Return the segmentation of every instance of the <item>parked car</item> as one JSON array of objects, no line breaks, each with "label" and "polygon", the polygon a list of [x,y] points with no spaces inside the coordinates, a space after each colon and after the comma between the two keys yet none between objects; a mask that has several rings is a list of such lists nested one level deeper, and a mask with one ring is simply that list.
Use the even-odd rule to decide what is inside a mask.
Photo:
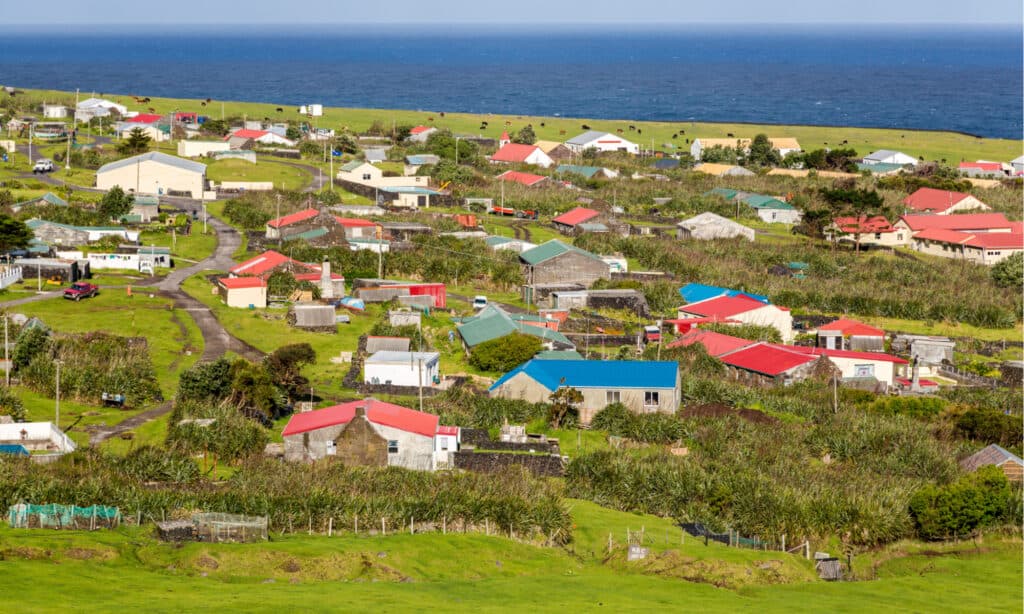
[{"label": "parked car", "polygon": [[488,304],[488,300],[486,296],[482,295],[476,295],[473,300],[473,309],[478,311],[484,309]]},{"label": "parked car", "polygon": [[643,339],[645,343],[657,343],[661,341],[661,329],[657,326],[652,325],[644,327]]},{"label": "parked car", "polygon": [[66,299],[71,299],[78,301],[84,298],[90,298],[94,297],[98,294],[99,290],[98,286],[85,282],[76,282],[70,287],[64,290],[63,297]]},{"label": "parked car", "polygon": [[54,166],[52,161],[48,159],[38,159],[33,167],[33,173],[36,174],[54,172]]}]

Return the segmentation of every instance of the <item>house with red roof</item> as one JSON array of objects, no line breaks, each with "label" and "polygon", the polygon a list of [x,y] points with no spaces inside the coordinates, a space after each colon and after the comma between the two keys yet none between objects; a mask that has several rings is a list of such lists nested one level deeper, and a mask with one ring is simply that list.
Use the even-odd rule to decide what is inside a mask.
[{"label": "house with red roof", "polygon": [[161,120],[163,116],[159,114],[140,113],[126,120],[128,123],[147,124],[151,124]]},{"label": "house with red roof", "polygon": [[826,357],[837,370],[844,383],[868,388],[881,393],[896,385],[897,376],[904,375],[908,365],[907,360],[882,352],[869,352],[777,344],[773,347],[815,358]]},{"label": "house with red roof", "polygon": [[439,425],[438,416],[370,398],[366,398],[312,411],[293,414],[283,432],[285,459],[294,462],[310,462],[334,458],[348,466],[398,466],[410,469],[427,471],[451,466],[452,454],[458,450],[460,432],[458,428]]},{"label": "house with red roof", "polygon": [[584,207],[576,207],[552,219],[552,222],[555,226],[557,230],[563,234],[572,236],[577,233],[581,224],[598,222],[602,212]]},{"label": "house with red roof", "polygon": [[989,266],[1024,250],[1024,226],[1019,222],[1010,222],[1001,212],[945,215],[908,214],[901,217],[895,226],[911,231],[911,249],[932,255],[966,260]]},{"label": "house with red roof", "polygon": [[885,331],[852,319],[841,318],[817,328],[817,346],[829,349],[884,352],[884,345]]},{"label": "house with red roof", "polygon": [[506,182],[513,182],[528,187],[536,187],[545,183],[548,179],[548,177],[517,171],[509,170],[495,177],[500,181]]},{"label": "house with red roof", "polygon": [[976,161],[974,162],[961,162],[958,166],[958,172],[963,175],[970,177],[978,178],[1001,179],[1010,176],[1012,172],[1012,167],[999,162],[983,161]]},{"label": "house with red roof", "polygon": [[739,324],[746,324],[770,327],[778,330],[783,341],[788,342],[794,338],[792,314],[789,310],[739,294],[732,296],[721,296],[692,303],[679,307],[677,317],[681,319],[705,318],[705,321]]},{"label": "house with red roof", "polygon": [[217,280],[217,289],[222,301],[229,307],[240,308],[265,308],[267,304],[267,282],[259,277],[225,277]]},{"label": "house with red roof", "polygon": [[238,129],[224,137],[224,141],[233,141],[250,140],[265,145],[278,145],[288,147],[293,147],[296,143],[292,140],[270,131],[250,129]]},{"label": "house with red roof", "polygon": [[431,134],[437,132],[437,128],[420,125],[411,129],[407,140],[412,142],[425,143]]},{"label": "house with red roof", "polygon": [[491,163],[518,164],[526,164],[535,165],[543,168],[547,168],[553,165],[554,161],[540,148],[534,145],[530,145],[514,143],[508,143],[503,146],[494,153],[489,159]]},{"label": "house with red roof", "polygon": [[938,215],[946,215],[973,210],[991,210],[989,206],[973,196],[965,193],[922,187],[907,197],[902,201],[906,208],[908,213],[928,213]]},{"label": "house with red roof", "polygon": [[320,213],[319,209],[312,208],[308,208],[303,210],[270,220],[266,224],[265,233],[266,239],[275,239],[282,238],[284,229],[308,221],[317,217]]},{"label": "house with red roof", "polygon": [[268,279],[272,273],[279,270],[291,273],[320,273],[320,267],[300,262],[273,250],[268,250],[261,254],[234,266],[229,271],[231,277],[258,277],[264,280]]},{"label": "house with red roof", "polygon": [[702,345],[710,356],[718,357],[752,345],[757,342],[708,330],[694,329],[666,346],[668,348],[687,347],[697,344]]},{"label": "house with red roof", "polygon": [[820,367],[826,374],[835,370],[826,357],[822,363],[818,362],[820,357],[798,352],[791,351],[784,346],[758,342],[717,357],[725,364],[732,379],[751,385],[789,384],[801,381],[811,376]]},{"label": "house with red roof", "polygon": [[908,229],[912,234],[928,229],[934,229],[951,230],[963,232],[1021,232],[1020,222],[1011,222],[1001,213],[971,213],[950,215],[908,214],[902,215],[894,225],[898,228]]},{"label": "house with red roof", "polygon": [[825,230],[826,239],[833,241],[846,241],[855,243],[858,247],[893,247],[905,245],[909,242],[910,234],[906,229],[894,227],[884,216],[837,217]]}]

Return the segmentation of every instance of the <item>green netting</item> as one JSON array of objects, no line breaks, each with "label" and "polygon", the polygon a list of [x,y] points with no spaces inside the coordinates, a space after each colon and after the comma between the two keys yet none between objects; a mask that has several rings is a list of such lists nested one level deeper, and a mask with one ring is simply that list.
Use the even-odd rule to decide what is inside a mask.
[{"label": "green netting", "polygon": [[16,528],[90,529],[103,528],[112,528],[119,524],[121,517],[118,507],[101,506],[97,505],[85,507],[80,507],[72,505],[50,504],[43,505],[27,504],[11,505],[8,511],[8,521],[11,527]]}]

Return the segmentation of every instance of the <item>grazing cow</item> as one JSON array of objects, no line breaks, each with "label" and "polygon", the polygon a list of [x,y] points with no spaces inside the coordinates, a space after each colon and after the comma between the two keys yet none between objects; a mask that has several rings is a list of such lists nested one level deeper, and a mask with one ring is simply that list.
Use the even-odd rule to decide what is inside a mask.
[{"label": "grazing cow", "polygon": [[623,130],[620,128],[619,128],[615,131],[619,134],[623,134]]},{"label": "grazing cow", "polygon": [[727,133],[727,137],[732,138],[734,138],[734,134],[732,133]]},{"label": "grazing cow", "polygon": [[486,129],[487,127],[485,125],[481,125],[478,129],[481,131],[487,130]]},{"label": "grazing cow", "polygon": [[636,131],[636,129],[635,125],[629,125],[628,128],[631,131]]},{"label": "grazing cow", "polygon": [[638,129],[637,132],[638,135],[642,134],[642,129]]},{"label": "grazing cow", "polygon": [[679,133],[674,133],[671,138],[673,139],[677,139],[679,135],[677,134]]},{"label": "grazing cow", "polygon": [[564,130],[560,130],[559,133],[561,135],[565,135],[566,133],[566,131]]},{"label": "grazing cow", "polygon": [[848,141],[847,140],[843,140],[842,143],[843,145],[847,145],[848,143]]},{"label": "grazing cow", "polygon": [[431,116],[427,118],[428,123],[429,122],[433,122],[434,121],[434,117]]},{"label": "grazing cow", "polygon": [[147,109],[149,113],[155,113],[155,109],[151,107]]},{"label": "grazing cow", "polygon": [[545,122],[541,122],[540,125],[541,127],[545,127]]},{"label": "grazing cow", "polygon": [[589,130],[591,129],[589,125],[585,124],[582,124],[581,127],[584,130]]},{"label": "grazing cow", "polygon": [[440,111],[439,116],[443,118],[445,117],[445,113]]},{"label": "grazing cow", "polygon": [[505,124],[503,124],[507,127],[511,126],[511,121],[505,121]]},{"label": "grazing cow", "polygon": [[206,101],[208,103],[212,102],[212,99],[211,98],[207,98]]},{"label": "grazing cow", "polygon": [[688,139],[685,139],[687,145],[688,144],[690,143],[690,139],[686,138]]},{"label": "grazing cow", "polygon": [[276,110],[276,112],[280,113],[283,112],[283,108],[279,107],[277,107]]},{"label": "grazing cow", "polygon": [[679,130],[679,134],[685,134],[685,130]]},{"label": "grazing cow", "polygon": [[204,107],[206,106],[206,102],[201,102],[201,106]]}]

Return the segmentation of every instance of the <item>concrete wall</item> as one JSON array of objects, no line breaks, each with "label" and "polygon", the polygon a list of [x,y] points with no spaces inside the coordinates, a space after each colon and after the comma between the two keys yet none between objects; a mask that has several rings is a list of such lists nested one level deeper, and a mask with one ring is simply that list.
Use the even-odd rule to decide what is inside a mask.
[{"label": "concrete wall", "polygon": [[261,287],[228,289],[218,285],[220,297],[228,307],[239,308],[247,308],[251,305],[257,308],[265,308],[267,305],[267,287]]},{"label": "concrete wall", "polygon": [[912,246],[915,251],[935,256],[965,260],[985,265],[993,265],[1005,259],[1022,250],[1016,249],[995,249],[985,250],[980,248],[963,245],[958,245],[936,241],[914,239]]},{"label": "concrete wall", "polygon": [[19,444],[31,451],[41,451],[46,450],[64,452],[69,452],[75,450],[76,446],[73,441],[60,431],[53,422],[30,422],[28,423],[12,423],[0,424],[0,444]]},{"label": "concrete wall", "polygon": [[[781,335],[783,342],[789,343],[794,337],[792,313],[773,305],[767,305],[763,307],[729,317],[742,323],[775,328]],[[693,318],[692,314],[684,313],[685,307],[679,309],[678,318]]]},{"label": "concrete wall", "polygon": [[143,194],[156,194],[162,191],[165,195],[171,190],[191,193],[193,198],[201,198],[205,187],[205,174],[163,164],[154,160],[145,160],[133,165],[129,165],[97,173],[96,188],[106,190],[118,185],[127,191],[131,190]]},{"label": "concrete wall", "polygon": [[[335,442],[335,456],[348,464],[366,464],[372,466],[381,466],[383,458],[388,466],[399,466],[416,470],[433,470],[434,444],[433,438],[369,422],[363,417],[356,416],[349,425],[337,425],[285,437],[285,459],[291,461],[302,461],[319,460],[328,456],[328,441]],[[398,454],[387,453],[387,443],[390,439],[398,442]],[[348,435],[343,437],[344,432],[352,428]]]},{"label": "concrete wall", "polygon": [[183,140],[178,142],[177,147],[177,155],[181,157],[194,157],[207,156],[213,153],[227,151],[231,150],[228,141],[205,141]]},{"label": "concrete wall", "polygon": [[400,364],[392,363],[381,364],[368,362],[364,364],[364,383],[374,383],[385,384],[389,382],[393,385],[400,386],[412,386],[417,387],[421,384],[419,380],[422,372],[422,387],[434,387],[434,377],[439,378],[439,359],[429,364],[424,360],[421,370],[418,362]]},{"label": "concrete wall", "polygon": [[800,222],[802,216],[799,210],[793,209],[758,209],[756,211],[759,218],[764,221],[770,223],[774,223],[795,224]]},{"label": "concrete wall", "polygon": [[895,368],[895,364],[891,362],[887,361],[829,356],[829,360],[839,368],[843,378],[864,377],[857,374],[857,365],[871,365],[872,371],[871,376],[875,377],[878,381],[890,386],[894,386]]},{"label": "concrete wall", "polygon": [[225,181],[218,184],[218,188],[222,190],[266,191],[274,190],[273,182],[258,182],[236,181]]},{"label": "concrete wall", "polygon": [[529,283],[536,284],[559,283],[579,283],[588,287],[598,279],[609,279],[611,275],[608,264],[590,257],[574,252],[568,252],[531,267],[524,265],[526,277]]}]

